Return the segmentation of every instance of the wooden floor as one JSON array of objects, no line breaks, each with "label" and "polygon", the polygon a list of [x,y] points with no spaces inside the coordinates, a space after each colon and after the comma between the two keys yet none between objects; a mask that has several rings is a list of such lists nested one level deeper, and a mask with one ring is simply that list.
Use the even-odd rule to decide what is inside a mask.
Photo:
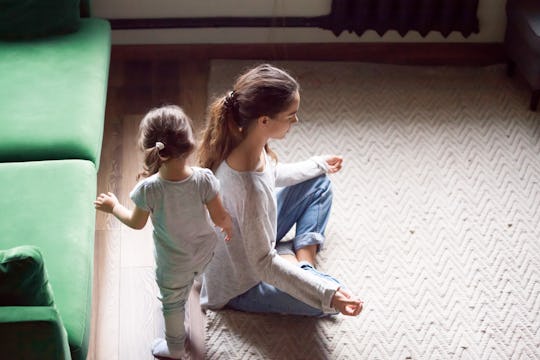
[{"label": "wooden floor", "polygon": [[[163,323],[154,276],[153,247],[150,222],[142,231],[135,231],[123,225],[113,217],[100,212],[96,218],[96,236],[95,240],[93,308],[89,354],[87,359],[94,360],[154,359],[150,352],[150,344],[155,337],[163,335]],[[114,192],[123,204],[132,206],[128,195],[136,182],[136,177],[141,169],[140,157],[135,145],[139,123],[143,116],[150,108],[164,104],[180,104],[191,117],[197,130],[202,126],[206,103],[206,90],[209,65],[208,61],[113,60],[111,64],[101,162],[98,175],[98,192]],[[202,358],[203,334],[202,315],[192,300],[192,331],[196,358]]]}]

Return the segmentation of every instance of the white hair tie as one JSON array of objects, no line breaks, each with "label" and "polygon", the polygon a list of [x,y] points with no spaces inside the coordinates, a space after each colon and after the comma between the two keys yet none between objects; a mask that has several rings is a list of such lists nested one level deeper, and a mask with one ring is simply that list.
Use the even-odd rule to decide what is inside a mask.
[{"label": "white hair tie", "polygon": [[163,150],[165,147],[165,145],[161,142],[156,142],[155,146],[158,150],[159,151]]}]

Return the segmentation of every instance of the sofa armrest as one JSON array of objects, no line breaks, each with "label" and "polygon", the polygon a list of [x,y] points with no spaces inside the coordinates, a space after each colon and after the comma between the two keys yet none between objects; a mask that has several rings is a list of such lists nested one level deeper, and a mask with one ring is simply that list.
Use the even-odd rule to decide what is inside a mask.
[{"label": "sofa armrest", "polygon": [[70,360],[71,358],[66,332],[59,314],[55,307],[47,306],[7,306],[5,307],[0,307],[0,337],[2,346],[0,348],[0,358],[13,358],[33,360],[36,359],[44,360],[49,359],[54,360],[59,359]]}]

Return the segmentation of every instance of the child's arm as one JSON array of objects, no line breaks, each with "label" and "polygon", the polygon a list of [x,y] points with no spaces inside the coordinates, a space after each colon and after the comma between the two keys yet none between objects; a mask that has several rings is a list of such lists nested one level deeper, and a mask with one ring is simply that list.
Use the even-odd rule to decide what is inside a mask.
[{"label": "child's arm", "polygon": [[208,210],[211,218],[215,225],[221,228],[226,234],[226,242],[232,238],[232,221],[228,213],[223,206],[219,194],[211,200],[206,204]]},{"label": "child's arm", "polygon": [[126,225],[134,229],[142,229],[145,225],[149,216],[149,212],[143,210],[136,206],[134,210],[130,210],[121,205],[116,197],[113,193],[109,192],[108,194],[100,194],[94,202],[95,208],[98,210],[113,214],[116,218]]}]

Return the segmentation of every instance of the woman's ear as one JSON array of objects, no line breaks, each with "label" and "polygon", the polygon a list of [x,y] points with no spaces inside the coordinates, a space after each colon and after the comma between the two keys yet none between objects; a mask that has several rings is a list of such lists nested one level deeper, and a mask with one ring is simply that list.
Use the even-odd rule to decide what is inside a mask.
[{"label": "woman's ear", "polygon": [[267,116],[260,116],[257,121],[258,121],[258,123],[262,125],[266,125],[268,123],[269,119],[269,117]]}]

